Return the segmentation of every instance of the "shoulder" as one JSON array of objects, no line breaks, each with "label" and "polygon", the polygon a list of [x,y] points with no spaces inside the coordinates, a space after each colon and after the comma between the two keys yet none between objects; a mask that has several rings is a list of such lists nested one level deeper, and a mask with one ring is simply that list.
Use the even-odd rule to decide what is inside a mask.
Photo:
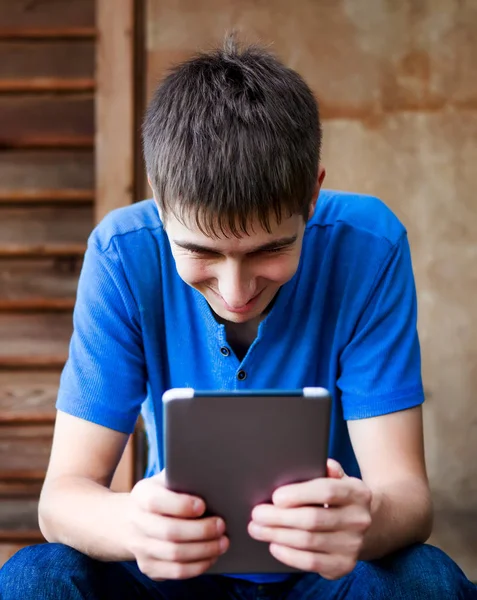
[{"label": "shoulder", "polygon": [[140,251],[141,243],[156,237],[157,235],[162,236],[163,229],[157,208],[153,200],[145,200],[134,204],[114,210],[107,214],[103,219],[95,228],[91,234],[89,240],[90,244],[94,244],[99,251],[103,252],[107,252],[113,244],[123,246],[132,244]]},{"label": "shoulder", "polygon": [[397,217],[381,200],[374,196],[333,190],[322,190],[320,194],[315,212],[307,225],[307,229],[320,228],[335,228],[339,230],[344,228],[357,236],[371,237],[377,240],[387,241],[391,245],[395,245],[403,236],[406,232],[405,228]]}]

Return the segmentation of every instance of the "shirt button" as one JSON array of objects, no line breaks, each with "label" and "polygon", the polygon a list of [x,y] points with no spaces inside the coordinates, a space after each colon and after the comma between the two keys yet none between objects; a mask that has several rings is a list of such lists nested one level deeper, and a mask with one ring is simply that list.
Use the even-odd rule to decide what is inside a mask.
[{"label": "shirt button", "polygon": [[241,381],[245,380],[247,376],[247,374],[244,370],[240,370],[237,374],[237,378]]},{"label": "shirt button", "polygon": [[230,355],[230,350],[226,347],[221,347],[220,350],[221,354],[226,357]]}]

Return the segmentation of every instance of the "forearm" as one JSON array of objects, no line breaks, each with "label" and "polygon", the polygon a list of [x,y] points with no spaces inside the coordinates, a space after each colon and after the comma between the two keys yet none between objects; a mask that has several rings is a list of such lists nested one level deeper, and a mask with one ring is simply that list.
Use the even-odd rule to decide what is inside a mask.
[{"label": "forearm", "polygon": [[120,561],[133,560],[134,556],[127,546],[128,533],[130,526],[127,518],[130,493],[115,493],[99,484],[83,478],[64,477],[46,483],[41,494],[39,509],[40,528],[47,541],[61,543],[72,547],[93,558],[105,561]]},{"label": "forearm", "polygon": [[373,497],[371,508],[372,523],[365,537],[364,546],[360,555],[360,560],[371,560],[381,558],[399,549],[414,543],[425,542],[431,533],[432,525],[432,504],[427,484],[421,480],[397,482],[391,486],[372,489]]}]

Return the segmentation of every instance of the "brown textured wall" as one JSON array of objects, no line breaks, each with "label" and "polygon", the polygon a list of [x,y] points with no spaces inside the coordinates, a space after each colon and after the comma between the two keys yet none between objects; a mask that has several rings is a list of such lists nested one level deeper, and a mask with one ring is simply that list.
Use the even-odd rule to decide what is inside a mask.
[{"label": "brown textured wall", "polygon": [[321,102],[325,131],[323,161],[327,169],[327,186],[374,194],[382,198],[402,219],[409,231],[419,298],[419,325],[423,356],[423,372],[427,398],[425,409],[427,462],[438,515],[436,541],[453,554],[471,575],[477,579],[477,299],[477,35],[477,1],[466,0],[293,0],[148,0],[147,21],[148,72],[147,77],[149,92],[169,64],[220,41],[226,29],[238,27],[246,40],[266,43],[307,79]]}]

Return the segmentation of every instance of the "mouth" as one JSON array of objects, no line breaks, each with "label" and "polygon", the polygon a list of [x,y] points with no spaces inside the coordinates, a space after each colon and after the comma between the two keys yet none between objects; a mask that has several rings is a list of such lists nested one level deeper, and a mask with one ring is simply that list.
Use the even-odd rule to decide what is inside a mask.
[{"label": "mouth", "polygon": [[263,291],[262,290],[248,301],[246,304],[239,307],[231,307],[223,298],[223,297],[214,290],[210,289],[217,297],[221,302],[224,308],[229,312],[236,314],[245,314],[249,312],[254,308],[258,301]]}]

